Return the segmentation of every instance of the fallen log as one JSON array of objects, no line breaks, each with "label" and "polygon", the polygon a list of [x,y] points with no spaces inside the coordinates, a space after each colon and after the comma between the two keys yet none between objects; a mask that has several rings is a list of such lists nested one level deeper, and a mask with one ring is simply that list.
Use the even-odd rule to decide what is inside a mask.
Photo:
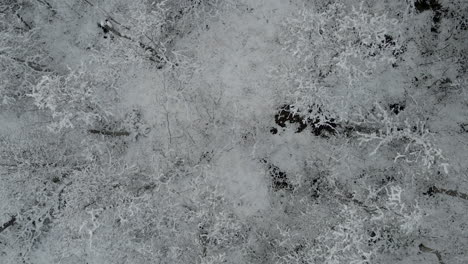
[{"label": "fallen log", "polygon": [[99,130],[91,129],[87,131],[92,134],[98,134],[108,136],[118,137],[119,136],[129,136],[130,134],[130,132],[124,131],[117,131]]}]

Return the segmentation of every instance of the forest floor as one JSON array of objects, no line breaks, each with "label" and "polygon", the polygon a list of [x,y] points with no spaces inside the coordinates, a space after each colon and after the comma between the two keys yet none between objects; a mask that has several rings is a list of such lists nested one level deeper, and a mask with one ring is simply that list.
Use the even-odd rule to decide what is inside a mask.
[{"label": "forest floor", "polygon": [[[177,1],[190,7],[170,12],[169,37],[154,29],[165,24],[158,17],[162,9],[147,1],[82,1],[33,1],[15,13],[23,26],[37,28],[38,44],[53,62],[22,99],[0,114],[1,163],[0,202],[0,262],[93,264],[116,263],[334,263],[465,263],[468,259],[468,207],[467,118],[466,63],[455,56],[422,57],[423,49],[448,50],[462,54],[466,29],[453,38],[447,10],[438,34],[428,35],[427,21],[437,21],[427,14],[441,12],[440,6],[407,6],[406,1],[332,4],[317,0],[298,3],[280,0],[202,1]],[[362,43],[370,23],[391,20],[395,16],[403,29],[374,45]],[[355,40],[356,27],[350,27],[338,35],[339,11],[364,25]],[[50,76],[59,76],[44,98],[60,106],[40,106],[37,95]],[[49,129],[64,108],[73,118],[66,116],[59,129]],[[151,33],[167,41],[160,50]],[[69,95],[73,89],[79,91],[92,86],[94,91]],[[406,30],[425,33],[411,37],[400,33]],[[105,19],[113,21],[112,31],[101,25]],[[319,29],[306,24],[318,18]],[[360,72],[346,66],[367,67],[371,67]],[[159,65],[162,52],[167,55],[165,64]],[[390,58],[375,59],[387,50]],[[395,41],[401,40],[402,49],[397,51]],[[95,113],[100,120],[88,123]],[[307,107],[295,112],[302,101]],[[455,8],[442,0],[442,7]],[[363,53],[346,55],[349,50]],[[302,22],[305,28],[293,28]],[[373,38],[383,32],[371,33]]]}]

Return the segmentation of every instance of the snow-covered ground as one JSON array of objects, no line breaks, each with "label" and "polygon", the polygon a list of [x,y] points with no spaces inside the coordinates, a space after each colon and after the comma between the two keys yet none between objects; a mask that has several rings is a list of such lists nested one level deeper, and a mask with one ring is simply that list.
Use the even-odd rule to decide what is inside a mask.
[{"label": "snow-covered ground", "polygon": [[[302,1],[258,0],[90,1],[27,0],[18,2],[5,0],[0,6],[0,78],[0,101],[11,102],[0,106],[0,263],[211,263],[463,263],[467,262],[468,183],[466,158],[468,138],[466,74],[466,4],[462,1]],[[112,22],[112,28],[98,24],[106,19]]]}]

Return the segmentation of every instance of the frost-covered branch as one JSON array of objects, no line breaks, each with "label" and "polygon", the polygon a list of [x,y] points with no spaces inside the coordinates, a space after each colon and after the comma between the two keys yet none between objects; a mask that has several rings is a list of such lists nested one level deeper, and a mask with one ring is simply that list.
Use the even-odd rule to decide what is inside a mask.
[{"label": "frost-covered branch", "polygon": [[[407,119],[402,122],[396,117],[392,117],[380,104],[376,104],[376,113],[370,113],[369,119],[372,124],[377,125],[378,129],[377,131],[370,133],[364,133],[358,132],[360,144],[375,142],[377,143],[370,155],[375,155],[382,146],[401,142],[405,145],[401,153],[398,152],[394,162],[403,157],[408,162],[412,162],[421,161],[425,167],[430,168],[439,160],[445,160],[441,150],[435,146],[434,142],[433,135],[426,126],[424,121],[417,120],[411,121]],[[446,162],[441,164],[447,172]]]},{"label": "frost-covered branch", "polygon": [[[46,109],[51,112],[54,122],[48,127],[53,131],[57,132],[63,129],[70,128],[74,128],[77,124],[82,123],[89,126],[95,122],[106,118],[110,114],[103,103],[98,101],[97,95],[95,91],[97,87],[104,88],[114,81],[110,80],[107,84],[105,78],[95,75],[89,67],[89,64],[84,64],[79,68],[71,71],[64,76],[56,75],[44,76],[34,88],[32,92],[27,95],[34,99],[34,104],[40,109]],[[107,77],[112,78],[112,76]]]}]

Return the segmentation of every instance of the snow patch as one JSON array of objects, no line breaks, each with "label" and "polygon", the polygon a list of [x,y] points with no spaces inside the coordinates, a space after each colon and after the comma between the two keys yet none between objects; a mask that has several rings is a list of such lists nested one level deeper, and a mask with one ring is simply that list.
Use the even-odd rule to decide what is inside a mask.
[{"label": "snow patch", "polygon": [[217,160],[212,168],[212,172],[213,180],[220,184],[226,191],[226,199],[232,202],[234,209],[238,215],[246,217],[255,214],[260,211],[267,209],[269,205],[267,183],[265,179],[265,172],[260,163],[253,159],[247,154],[238,149],[234,149],[230,151],[223,153]]}]

